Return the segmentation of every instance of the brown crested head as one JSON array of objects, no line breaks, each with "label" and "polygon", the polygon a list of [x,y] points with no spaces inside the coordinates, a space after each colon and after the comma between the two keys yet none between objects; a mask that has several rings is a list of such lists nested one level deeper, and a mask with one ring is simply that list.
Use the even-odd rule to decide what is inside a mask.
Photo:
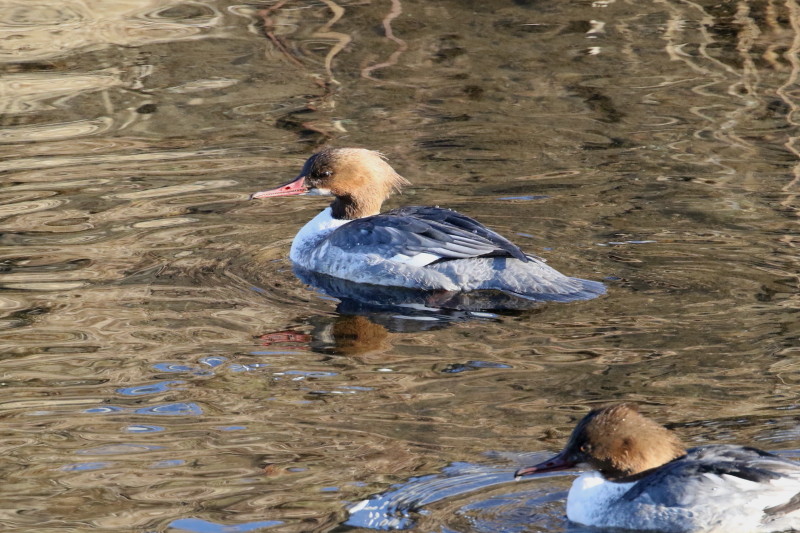
[{"label": "brown crested head", "polygon": [[618,482],[632,481],[651,470],[686,454],[685,446],[677,436],[661,425],[641,415],[634,404],[624,403],[611,405],[592,410],[575,427],[566,446],[559,455],[541,464],[519,470],[517,476],[568,468],[583,463],[598,471],[608,480]]},{"label": "brown crested head", "polygon": [[357,148],[332,148],[316,153],[307,160],[300,174],[305,177],[305,185],[312,194],[329,194],[337,197],[332,205],[334,218],[354,219],[379,213],[383,201],[394,191],[400,191],[401,187],[410,183],[390,166],[379,152]]},{"label": "brown crested head", "polygon": [[613,481],[637,475],[662,465],[686,454],[685,446],[676,435],[661,425],[640,414],[636,405],[626,403],[607,406],[593,410],[580,421],[566,446],[584,455],[586,463],[601,473],[605,478]]}]

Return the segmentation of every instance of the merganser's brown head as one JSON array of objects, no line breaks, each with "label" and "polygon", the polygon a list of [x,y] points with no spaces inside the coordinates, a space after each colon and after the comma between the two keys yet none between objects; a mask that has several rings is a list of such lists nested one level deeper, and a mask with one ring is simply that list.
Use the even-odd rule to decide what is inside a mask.
[{"label": "merganser's brown head", "polygon": [[250,199],[298,195],[311,195],[334,196],[336,200],[331,204],[333,217],[339,219],[355,219],[380,213],[381,204],[393,192],[410,183],[394,171],[379,152],[358,148],[333,148],[324,150],[313,155],[306,161],[298,177],[291,181],[275,189],[258,192],[251,195]]},{"label": "merganser's brown head", "polygon": [[591,468],[598,471],[609,481],[624,482],[635,480],[649,471],[686,454],[685,446],[676,435],[664,427],[640,414],[635,405],[626,403],[612,405],[592,410],[576,426],[562,452],[545,462],[518,470],[514,476],[519,477],[536,473],[563,470],[585,463]]}]

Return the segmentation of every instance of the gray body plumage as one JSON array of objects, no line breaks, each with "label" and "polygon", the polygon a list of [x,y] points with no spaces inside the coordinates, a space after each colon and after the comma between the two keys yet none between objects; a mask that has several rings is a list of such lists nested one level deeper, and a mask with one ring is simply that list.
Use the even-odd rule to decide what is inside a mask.
[{"label": "gray body plumage", "polygon": [[602,283],[565,276],[536,257],[523,253],[516,245],[472,219],[451,210],[435,207],[412,206],[350,221],[333,219],[328,208],[305,226],[295,238],[290,256],[301,268],[357,282],[402,287],[454,291],[499,290],[530,298],[566,300],[591,298],[606,292]]}]

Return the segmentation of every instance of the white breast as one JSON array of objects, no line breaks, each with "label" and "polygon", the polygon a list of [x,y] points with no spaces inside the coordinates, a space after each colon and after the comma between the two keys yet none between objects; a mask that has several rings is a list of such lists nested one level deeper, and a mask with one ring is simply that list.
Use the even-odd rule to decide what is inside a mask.
[{"label": "white breast", "polygon": [[571,521],[586,525],[599,525],[607,520],[607,516],[610,511],[609,507],[636,483],[615,483],[605,480],[601,474],[595,471],[590,471],[582,474],[575,480],[569,492],[567,504],[567,516]]},{"label": "white breast", "polygon": [[299,230],[293,241],[290,251],[290,259],[304,267],[309,268],[308,262],[310,259],[311,250],[332,231],[349,222],[349,220],[341,219],[336,219],[332,217],[332,209],[329,207],[322,211]]}]

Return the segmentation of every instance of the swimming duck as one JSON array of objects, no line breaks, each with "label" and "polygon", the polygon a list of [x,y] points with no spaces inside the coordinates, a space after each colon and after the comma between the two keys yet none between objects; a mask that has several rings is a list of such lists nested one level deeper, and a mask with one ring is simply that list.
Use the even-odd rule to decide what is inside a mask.
[{"label": "swimming duck", "polygon": [[333,148],[316,153],[307,160],[297,178],[277,188],[252,194],[251,199],[301,195],[334,197],[333,202],[298,232],[291,246],[290,259],[303,269],[359,283],[429,290],[459,291],[496,290],[528,298],[566,300],[592,298],[605,292],[603,283],[569,277],[546,265],[542,259],[522,251],[518,246],[471,218],[449,209],[429,206],[408,206],[380,213],[381,206],[388,195],[410,183],[394,170],[379,152],[359,148]]},{"label": "swimming duck", "polygon": [[562,452],[547,461],[516,471],[517,478],[537,473],[558,471],[582,465],[589,469],[574,481],[567,497],[567,516],[570,521],[589,526],[674,533],[717,532],[734,533],[773,532],[800,529],[800,464],[752,447],[729,445],[708,445],[686,449],[675,434],[639,413],[634,404],[617,404],[593,410],[578,423]]}]

